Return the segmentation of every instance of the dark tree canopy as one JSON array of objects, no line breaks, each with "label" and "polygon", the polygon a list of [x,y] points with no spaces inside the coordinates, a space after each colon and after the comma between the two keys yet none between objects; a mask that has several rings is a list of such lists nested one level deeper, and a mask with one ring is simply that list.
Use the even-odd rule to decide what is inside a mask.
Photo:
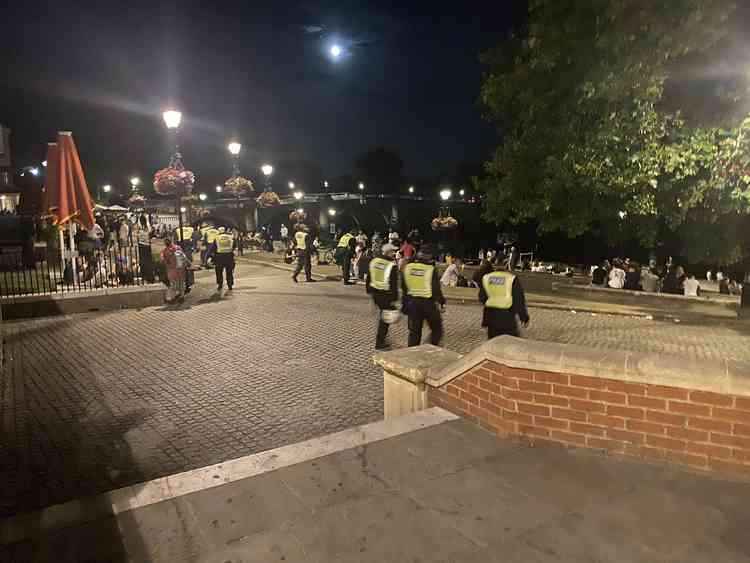
[{"label": "dark tree canopy", "polygon": [[[503,138],[478,187],[487,193],[485,217],[498,223],[536,221],[541,232],[560,231],[575,237],[598,227],[612,241],[635,237],[650,246],[667,234],[683,234],[684,253],[696,261],[710,257],[736,261],[744,251],[741,240],[726,231],[722,237],[699,237],[696,233],[721,231],[723,225],[735,225],[749,209],[750,160],[746,129],[750,121],[737,117],[747,90],[738,80],[717,80],[722,87],[710,88],[695,79],[703,98],[690,95],[690,65],[706,69],[706,60],[727,48],[738,8],[729,0],[603,0],[595,2],[572,0],[530,0],[527,29],[483,57],[488,69],[480,93],[489,119],[496,123]],[[696,118],[687,120],[680,106],[689,103],[691,111],[703,104],[713,111],[692,111]]]}]

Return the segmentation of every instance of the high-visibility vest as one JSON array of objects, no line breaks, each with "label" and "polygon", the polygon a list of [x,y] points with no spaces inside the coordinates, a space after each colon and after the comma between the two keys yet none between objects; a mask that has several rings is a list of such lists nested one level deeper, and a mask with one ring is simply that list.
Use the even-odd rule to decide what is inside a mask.
[{"label": "high-visibility vest", "polygon": [[210,244],[214,243],[216,237],[220,234],[218,229],[214,228],[209,228],[206,232],[205,237],[206,235],[206,241],[209,245]]},{"label": "high-visibility vest", "polygon": [[434,270],[434,266],[420,263],[408,263],[403,271],[404,280],[407,290],[407,294],[412,297],[425,298],[429,299],[432,298],[432,283]]},{"label": "high-visibility vest", "polygon": [[234,241],[234,237],[230,234],[224,233],[218,235],[215,240],[217,252],[222,254],[226,253],[230,253],[233,251]]},{"label": "high-visibility vest", "polygon": [[300,231],[295,234],[295,238],[296,248],[299,250],[306,250],[307,233],[303,232],[304,231]]},{"label": "high-visibility vest", "polygon": [[513,305],[512,288],[515,276],[507,272],[498,271],[489,273],[483,277],[482,282],[484,290],[488,297],[485,307],[504,310],[510,309]]},{"label": "high-visibility vest", "polygon": [[348,248],[349,246],[349,242],[354,236],[348,233],[343,235],[340,239],[338,243],[338,247],[341,248]]},{"label": "high-visibility vest", "polygon": [[194,229],[191,227],[182,227],[181,233],[179,228],[175,230],[178,232],[178,240],[191,240]]},{"label": "high-visibility vest", "polygon": [[376,290],[385,291],[390,291],[390,278],[394,263],[383,258],[375,258],[371,260],[369,267],[370,286]]}]

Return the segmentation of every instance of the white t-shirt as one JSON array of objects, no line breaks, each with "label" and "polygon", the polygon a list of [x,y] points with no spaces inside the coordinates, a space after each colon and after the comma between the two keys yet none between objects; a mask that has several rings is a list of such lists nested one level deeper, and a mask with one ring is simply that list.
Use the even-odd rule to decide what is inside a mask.
[{"label": "white t-shirt", "polygon": [[440,280],[441,285],[449,287],[454,287],[457,285],[459,272],[457,265],[455,263],[448,266]]},{"label": "white t-shirt", "polygon": [[684,296],[690,296],[697,297],[700,286],[699,282],[695,279],[686,279],[683,284],[684,290]]},{"label": "white t-shirt", "polygon": [[625,278],[626,274],[625,274],[624,270],[615,267],[610,271],[608,284],[610,288],[621,289],[624,287]]}]

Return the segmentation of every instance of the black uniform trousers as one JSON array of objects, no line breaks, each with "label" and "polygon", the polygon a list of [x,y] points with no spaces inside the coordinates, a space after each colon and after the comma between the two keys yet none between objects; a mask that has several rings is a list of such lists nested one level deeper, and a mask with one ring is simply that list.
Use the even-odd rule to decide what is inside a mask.
[{"label": "black uniform trousers", "polygon": [[351,250],[347,248],[342,254],[342,275],[344,283],[348,283],[350,279],[351,275],[352,262],[353,254]]},{"label": "black uniform trousers", "polygon": [[294,271],[293,276],[296,279],[300,272],[304,269],[305,275],[307,281],[312,281],[311,272],[311,253],[307,250],[297,250],[297,263]]},{"label": "black uniform trousers", "polygon": [[234,270],[235,266],[234,255],[233,253],[217,253],[214,256],[215,269],[217,286],[220,288],[223,287],[224,277],[224,271],[226,271],[226,279],[228,288],[232,289],[234,282]]},{"label": "black uniform trousers", "polygon": [[408,342],[408,346],[417,346],[421,344],[423,323],[426,322],[431,331],[430,340],[431,344],[435,345],[439,345],[442,339],[443,333],[442,317],[437,303],[431,299],[409,297],[406,309],[408,316],[408,327],[409,331]]},{"label": "black uniform trousers", "polygon": [[383,310],[395,310],[396,308],[393,303],[391,293],[373,289],[373,299],[375,304],[378,308],[378,324],[376,336],[376,348],[381,348],[385,346],[389,329],[389,325],[383,321]]}]

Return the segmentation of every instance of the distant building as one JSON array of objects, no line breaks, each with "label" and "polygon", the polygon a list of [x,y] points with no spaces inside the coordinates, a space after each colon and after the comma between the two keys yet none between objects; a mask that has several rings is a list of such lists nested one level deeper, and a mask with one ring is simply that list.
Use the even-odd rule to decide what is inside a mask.
[{"label": "distant building", "polygon": [[12,164],[10,140],[10,136],[11,130],[0,124],[0,212],[5,211],[16,212],[20,202],[21,192],[21,188],[13,184]]}]

